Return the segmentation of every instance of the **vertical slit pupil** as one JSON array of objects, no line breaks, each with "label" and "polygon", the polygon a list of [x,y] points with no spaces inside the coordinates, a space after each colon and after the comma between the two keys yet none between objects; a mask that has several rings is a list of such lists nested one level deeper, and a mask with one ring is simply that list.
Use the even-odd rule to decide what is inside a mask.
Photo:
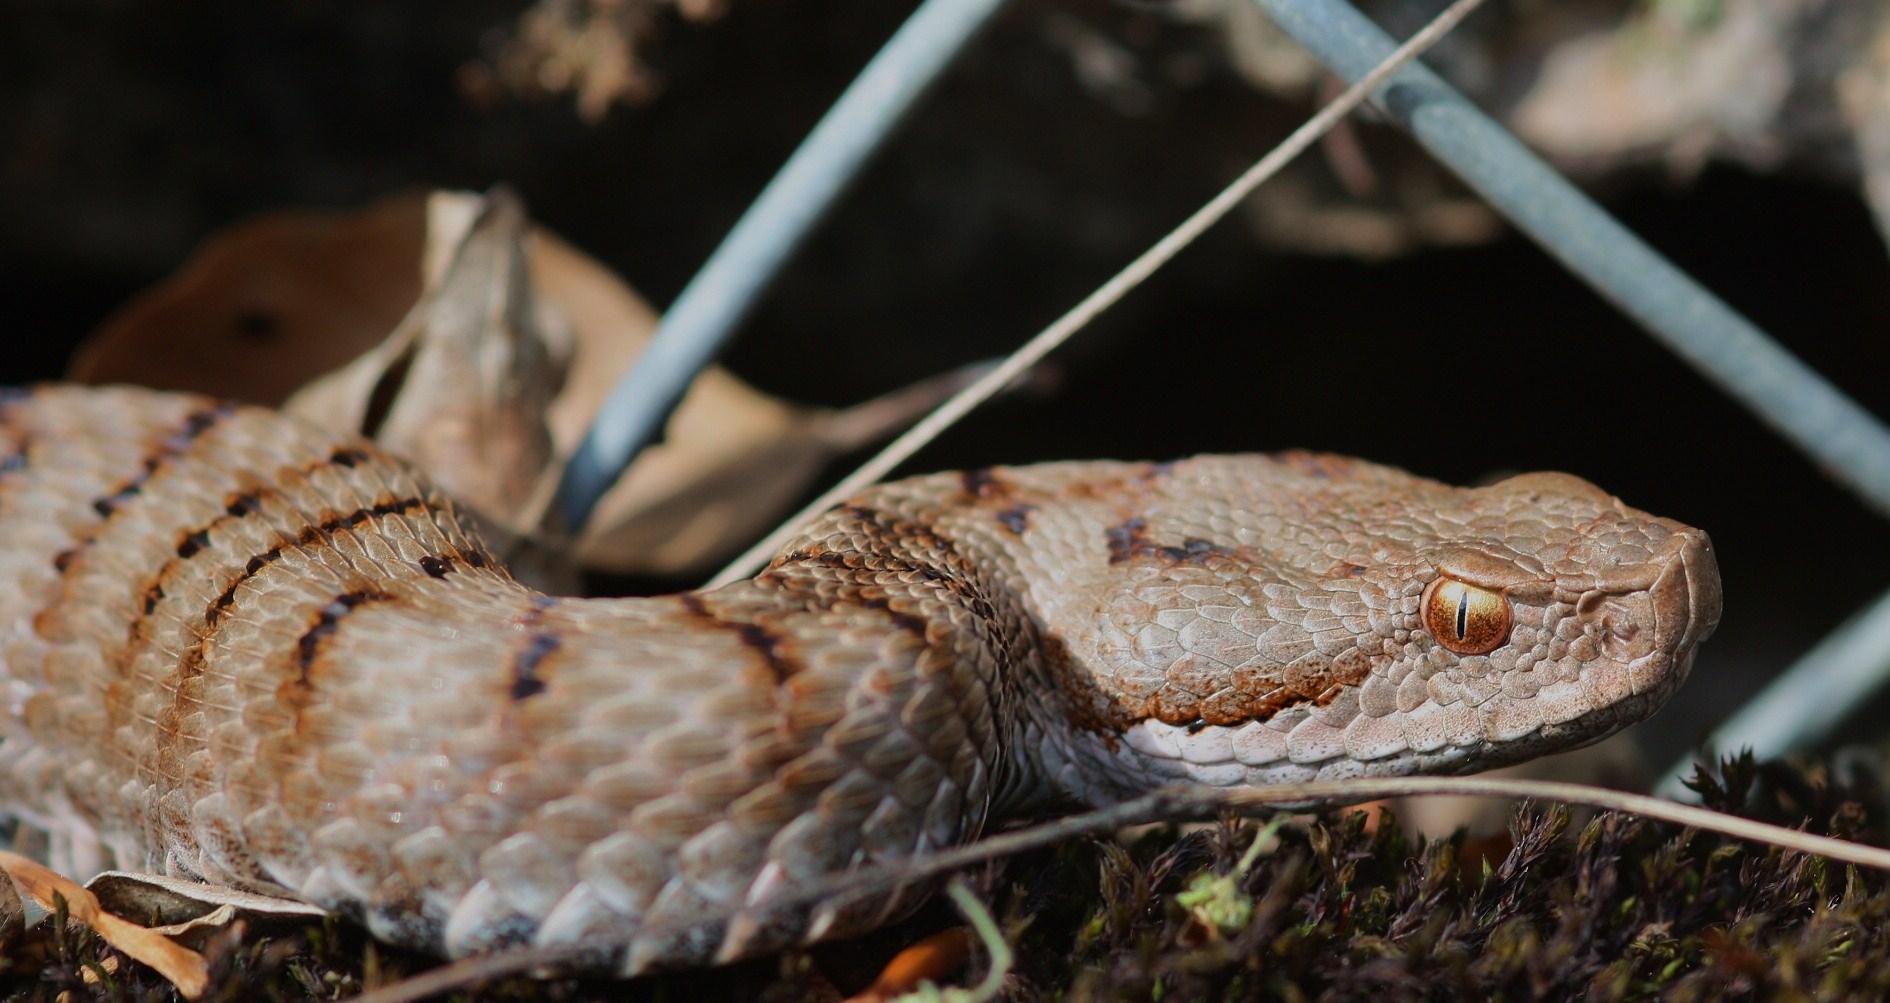
[{"label": "vertical slit pupil", "polygon": [[1467,590],[1460,591],[1456,613],[1456,637],[1461,642],[1467,638],[1467,621],[1470,598]]}]

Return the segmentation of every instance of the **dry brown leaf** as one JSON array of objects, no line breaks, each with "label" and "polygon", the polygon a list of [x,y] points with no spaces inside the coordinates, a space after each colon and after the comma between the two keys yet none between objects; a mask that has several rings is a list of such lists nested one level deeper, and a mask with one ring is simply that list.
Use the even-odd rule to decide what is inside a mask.
[{"label": "dry brown leaf", "polygon": [[162,934],[122,918],[106,910],[89,890],[25,856],[0,850],[0,864],[15,887],[48,911],[57,909],[57,899],[64,898],[68,916],[94,930],[105,941],[128,956],[145,964],[172,983],[186,999],[196,999],[207,989],[208,965],[203,955],[179,945]]},{"label": "dry brown leaf", "polygon": [[976,934],[968,927],[956,927],[933,935],[903,949],[886,964],[877,978],[868,988],[846,999],[843,1003],[888,1003],[911,994],[922,993],[925,983],[937,985],[964,967],[970,957]]},{"label": "dry brown leaf", "polygon": [[93,877],[86,886],[106,911],[123,916],[134,916],[154,924],[150,929],[196,947],[237,920],[251,927],[300,927],[325,918],[327,911],[306,902],[251,893],[224,886],[155,874],[107,870]]},{"label": "dry brown leaf", "polygon": [[[559,472],[612,387],[643,350],[658,323],[654,310],[606,268],[528,221],[511,198],[444,191],[393,197],[352,214],[283,213],[239,225],[212,239],[175,277],[137,298],[91,337],[76,355],[69,376],[88,382],[124,380],[279,405],[338,430],[363,432],[419,464],[483,519],[510,560],[536,566],[540,585],[560,586],[535,532]],[[805,407],[760,393],[716,367],[695,380],[659,440],[607,494],[569,551],[583,567],[628,574],[683,575],[702,572],[772,526],[824,465],[841,453],[897,431],[962,384],[962,376],[933,379],[845,411]]]},{"label": "dry brown leaf", "polygon": [[110,955],[101,959],[95,964],[89,964],[80,970],[80,978],[83,983],[89,986],[103,985],[104,977],[114,975],[119,971],[120,965],[118,956]]},{"label": "dry brown leaf", "polygon": [[18,943],[25,930],[26,911],[16,886],[10,881],[0,881],[0,948],[5,948]]},{"label": "dry brown leaf", "polygon": [[726,557],[731,544],[748,543],[772,529],[818,473],[837,456],[900,431],[982,373],[982,366],[971,366],[922,381],[843,411],[797,408],[767,398],[743,400],[739,383],[723,392],[720,383],[736,383],[718,370],[707,371],[671,418],[664,441],[646,448],[630,471],[607,492],[575,547],[579,560],[586,567],[630,573],[685,573],[705,570]]},{"label": "dry brown leaf", "polygon": [[402,196],[354,212],[297,211],[276,213],[237,223],[208,237],[180,271],[129,301],[102,324],[73,355],[67,376],[86,383],[132,383],[275,406],[314,376],[342,366],[384,339],[422,292],[421,256],[426,237],[425,202],[422,196]]},{"label": "dry brown leaf", "polygon": [[515,538],[533,534],[540,514],[539,486],[556,467],[546,416],[562,382],[561,361],[569,356],[569,337],[560,324],[538,318],[527,270],[528,221],[515,196],[503,191],[478,201],[476,214],[464,218],[455,200],[431,199],[426,292],[385,341],[344,367],[314,380],[286,402],[283,409],[335,429],[362,434],[427,470],[453,496]]}]

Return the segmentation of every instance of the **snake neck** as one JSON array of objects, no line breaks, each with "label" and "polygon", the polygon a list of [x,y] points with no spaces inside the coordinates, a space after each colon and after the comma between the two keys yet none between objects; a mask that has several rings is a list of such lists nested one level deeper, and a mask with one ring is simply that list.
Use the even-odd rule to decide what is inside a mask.
[{"label": "snake neck", "polygon": [[[1014,571],[976,542],[947,535],[927,506],[899,504],[898,498],[842,506],[816,522],[755,580],[732,588],[753,587],[809,609],[847,610],[867,622],[881,622],[888,632],[921,640],[920,672],[948,680],[968,733],[992,779],[982,822],[1022,813],[1043,795],[1047,779],[1033,755],[1030,682],[1036,671],[1038,631],[1005,581]],[[902,726],[917,727],[910,714],[900,714]],[[988,707],[988,718],[971,713]]]},{"label": "snake neck", "polygon": [[763,589],[797,596],[811,608],[851,608],[923,637],[937,663],[955,665],[963,674],[961,707],[989,706],[991,719],[973,730],[993,779],[986,823],[1036,815],[1069,801],[1106,802],[1134,796],[1164,781],[1125,770],[1117,753],[1118,740],[1091,706],[1096,695],[1033,599],[1033,586],[1041,584],[1017,538],[998,521],[964,519],[960,511],[938,504],[949,492],[883,490],[836,509],[815,523],[752,584]]}]

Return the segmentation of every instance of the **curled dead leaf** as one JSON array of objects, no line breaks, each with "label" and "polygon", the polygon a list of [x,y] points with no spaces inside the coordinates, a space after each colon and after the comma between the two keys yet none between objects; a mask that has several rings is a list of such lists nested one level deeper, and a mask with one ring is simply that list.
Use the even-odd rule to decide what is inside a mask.
[{"label": "curled dead leaf", "polygon": [[426,239],[425,199],[404,195],[349,212],[303,211],[277,213],[239,222],[208,237],[177,273],[131,299],[102,323],[74,353],[66,375],[86,383],[134,383],[161,389],[194,391],[221,398],[277,406],[315,375],[341,367],[386,338],[422,292],[421,262]]},{"label": "curled dead leaf", "polygon": [[875,981],[866,989],[846,999],[843,1003],[886,1003],[921,991],[925,983],[940,984],[964,967],[969,960],[976,938],[970,927],[957,927],[935,934],[905,948],[888,961]]},{"label": "curled dead leaf", "polygon": [[324,909],[302,901],[263,895],[214,884],[156,874],[106,870],[85,883],[104,909],[117,915],[137,917],[155,925],[151,929],[199,948],[209,936],[240,920],[252,928],[293,928],[319,922],[327,915]]},{"label": "curled dead leaf", "polygon": [[657,325],[657,314],[612,272],[528,220],[513,196],[441,191],[398,195],[353,213],[285,212],[243,223],[211,238],[175,276],[135,299],[106,322],[76,353],[68,375],[85,382],[127,381],[277,406],[334,429],[367,435],[422,467],[478,517],[508,561],[547,588],[569,587],[572,564],[611,573],[676,576],[700,573],[768,530],[832,458],[901,429],[964,383],[962,375],[941,376],[844,411],[803,406],[760,393],[717,367],[697,377],[664,430],[574,534],[547,536],[541,523],[558,475],[613,386],[643,350]]},{"label": "curled dead leaf", "polygon": [[364,435],[427,470],[448,493],[494,524],[508,538],[528,537],[537,529],[539,484],[558,467],[546,418],[563,380],[563,363],[570,355],[570,334],[558,316],[539,316],[528,273],[529,223],[516,197],[502,190],[469,206],[459,199],[429,199],[429,258],[425,293],[386,339],[348,365],[314,379],[284,403],[284,410],[338,430]]},{"label": "curled dead leaf", "polygon": [[0,950],[16,944],[25,930],[26,910],[17,888],[11,881],[0,881]]},{"label": "curled dead leaf", "polygon": [[164,934],[125,919],[105,909],[92,892],[47,867],[16,853],[0,850],[0,870],[4,870],[13,887],[47,910],[55,910],[63,899],[69,917],[89,927],[114,948],[147,965],[171,982],[186,999],[196,999],[204,993],[208,982],[208,963],[202,955],[173,941]]}]

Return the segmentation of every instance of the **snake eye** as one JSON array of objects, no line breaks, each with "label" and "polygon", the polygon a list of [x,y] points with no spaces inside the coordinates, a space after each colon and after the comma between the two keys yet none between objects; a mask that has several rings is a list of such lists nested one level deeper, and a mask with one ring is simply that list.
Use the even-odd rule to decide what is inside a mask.
[{"label": "snake eye", "polygon": [[1500,647],[1508,640],[1513,622],[1513,616],[1509,600],[1500,593],[1447,578],[1439,578],[1427,587],[1422,597],[1421,607],[1424,626],[1438,643],[1447,650],[1458,655],[1481,655]]}]

